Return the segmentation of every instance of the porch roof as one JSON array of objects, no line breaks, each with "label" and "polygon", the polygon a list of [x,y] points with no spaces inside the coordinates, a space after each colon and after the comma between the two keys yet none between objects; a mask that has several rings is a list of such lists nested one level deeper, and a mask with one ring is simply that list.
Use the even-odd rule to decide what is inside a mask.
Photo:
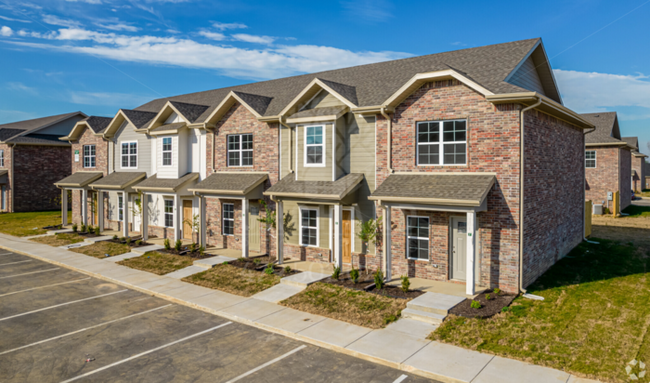
[{"label": "porch roof", "polygon": [[55,186],[60,187],[66,187],[79,188],[88,186],[92,182],[97,180],[103,176],[103,172],[77,172],[59,181],[54,183]]},{"label": "porch roof", "polygon": [[165,179],[163,178],[158,178],[157,173],[132,187],[137,191],[168,192],[174,193],[186,184],[199,178],[199,173],[188,173],[180,178]]},{"label": "porch roof", "polygon": [[344,114],[349,110],[348,106],[344,105],[340,106],[323,107],[305,110],[296,113],[286,118],[288,123],[296,123],[314,121],[329,120],[333,120],[338,118]]},{"label": "porch roof", "polygon": [[448,206],[466,206],[473,207],[481,205],[494,184],[496,179],[495,175],[491,173],[396,173],[390,175],[375,191],[368,199],[373,200],[379,200],[389,202],[407,202]]},{"label": "porch roof", "polygon": [[146,172],[113,172],[107,176],[100,179],[90,184],[89,186],[94,189],[103,189],[122,190],[130,186],[146,177]]},{"label": "porch roof", "polygon": [[365,175],[358,173],[351,173],[335,181],[295,181],[295,174],[290,174],[277,183],[266,191],[264,195],[276,197],[305,198],[312,198],[332,200],[340,200],[356,189],[363,179]]},{"label": "porch roof", "polygon": [[187,125],[185,122],[177,122],[175,123],[165,124],[149,130],[149,133],[152,135],[173,134],[178,133],[179,130],[183,128]]},{"label": "porch roof", "polygon": [[230,173],[214,173],[193,187],[188,191],[208,194],[232,195],[244,196],[268,179],[268,173],[244,172],[234,172]]}]

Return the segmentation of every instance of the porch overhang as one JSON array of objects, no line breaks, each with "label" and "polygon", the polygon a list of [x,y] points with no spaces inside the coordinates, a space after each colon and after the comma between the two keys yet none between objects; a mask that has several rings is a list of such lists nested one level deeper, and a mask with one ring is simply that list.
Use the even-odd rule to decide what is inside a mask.
[{"label": "porch overhang", "polygon": [[268,180],[268,173],[250,172],[219,172],[211,175],[188,190],[196,195],[226,199],[230,198],[235,199],[259,199],[263,197],[263,187],[266,180]]},{"label": "porch overhang", "polygon": [[137,191],[167,193],[175,193],[192,182],[197,180],[199,177],[199,173],[188,173],[182,177],[169,179],[163,178],[158,178],[156,174],[133,186],[133,189]]},{"label": "porch overhang", "polygon": [[360,187],[364,178],[364,174],[353,173],[345,176],[335,181],[295,181],[295,174],[288,175],[279,182],[267,190],[264,194],[265,195],[275,199],[279,198],[320,200],[331,201],[341,201]]},{"label": "porch overhang", "polygon": [[146,178],[146,172],[114,172],[88,185],[94,190],[122,191],[131,188],[135,184]]},{"label": "porch overhang", "polygon": [[310,123],[331,121],[335,121],[349,111],[349,107],[344,105],[345,106],[324,107],[312,109],[304,110],[287,117],[286,122],[290,124]]},{"label": "porch overhang", "polygon": [[59,188],[64,188],[83,189],[88,188],[89,184],[103,177],[103,172],[77,172],[53,184]]}]

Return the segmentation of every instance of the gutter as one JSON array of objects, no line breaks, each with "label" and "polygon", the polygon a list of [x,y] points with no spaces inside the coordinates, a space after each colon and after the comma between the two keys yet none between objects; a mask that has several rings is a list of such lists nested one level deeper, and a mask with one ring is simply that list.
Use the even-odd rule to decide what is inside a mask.
[{"label": "gutter", "polygon": [[391,159],[392,145],[391,141],[392,135],[392,122],[391,118],[387,115],[386,111],[386,107],[381,107],[380,113],[387,121],[387,167],[389,174],[394,172],[391,166]]}]

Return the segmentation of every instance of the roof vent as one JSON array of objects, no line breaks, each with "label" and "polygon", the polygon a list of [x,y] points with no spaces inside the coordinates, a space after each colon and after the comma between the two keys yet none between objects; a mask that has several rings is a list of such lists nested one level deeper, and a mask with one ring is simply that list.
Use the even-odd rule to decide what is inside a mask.
[{"label": "roof vent", "polygon": [[594,115],[594,117],[599,117],[599,115]]}]

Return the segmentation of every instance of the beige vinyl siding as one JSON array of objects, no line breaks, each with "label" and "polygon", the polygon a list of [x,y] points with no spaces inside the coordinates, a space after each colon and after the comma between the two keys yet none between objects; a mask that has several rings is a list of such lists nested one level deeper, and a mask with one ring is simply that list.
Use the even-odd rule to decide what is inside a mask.
[{"label": "beige vinyl siding", "polygon": [[348,128],[349,138],[348,138],[350,150],[350,168],[349,173],[363,173],[371,191],[374,191],[376,187],[375,182],[375,164],[376,160],[375,155],[375,117],[364,117],[355,115],[348,113],[345,117],[351,120]]},{"label": "beige vinyl siding", "polygon": [[346,105],[336,97],[323,90],[315,96],[308,104],[301,110],[312,109],[319,107],[328,107]]},{"label": "beige vinyl siding", "polygon": [[[179,178],[180,169],[179,158],[179,139],[178,135],[171,135],[167,136],[158,136],[156,140],[157,173],[157,177],[160,178],[172,179]],[[162,166],[162,150],[163,138],[169,138],[170,136],[172,139],[172,166]],[[186,153],[181,154],[186,156]]]},{"label": "beige vinyl siding", "polygon": [[528,58],[511,78],[509,82],[513,84],[529,90],[537,92],[544,95],[544,89],[536,68],[533,60],[532,56]]},{"label": "beige vinyl siding", "polygon": [[[298,180],[303,181],[332,181],[332,129],[333,125],[330,123],[321,124],[299,125],[296,129],[298,134],[297,151],[298,166],[297,170]],[[325,166],[304,167],[305,161],[304,147],[305,137],[305,126],[312,126],[315,125],[324,125],[325,145],[324,152],[325,162]]]},{"label": "beige vinyl siding", "polygon": [[281,162],[280,177],[283,178],[289,174],[290,169],[294,169],[295,160],[292,154],[294,153],[295,147],[295,142],[293,136],[293,130],[287,128],[282,124],[280,128],[281,150]]},{"label": "beige vinyl siding", "polygon": [[315,208],[319,209],[319,248],[330,248],[329,233],[330,230],[329,225],[329,205],[313,205],[305,204],[295,201],[285,201],[283,203],[284,214],[291,217],[290,221],[288,221],[285,233],[286,234],[285,243],[293,245],[300,245],[300,207]]},{"label": "beige vinyl siding", "polygon": [[337,119],[335,126],[336,128],[336,152],[335,150],[336,158],[336,170],[335,179],[338,179],[343,176],[350,173],[350,155],[349,157],[350,142],[348,136],[348,128],[345,116],[343,116]]},{"label": "beige vinyl siding", "polygon": [[[151,176],[151,137],[141,133],[136,133],[133,126],[125,122],[118,131],[115,136],[116,145],[114,145],[114,169],[118,172],[146,172],[147,176]],[[137,168],[122,168],[121,163],[122,158],[121,153],[121,142],[137,142],[137,149],[138,153],[137,158]]]}]

